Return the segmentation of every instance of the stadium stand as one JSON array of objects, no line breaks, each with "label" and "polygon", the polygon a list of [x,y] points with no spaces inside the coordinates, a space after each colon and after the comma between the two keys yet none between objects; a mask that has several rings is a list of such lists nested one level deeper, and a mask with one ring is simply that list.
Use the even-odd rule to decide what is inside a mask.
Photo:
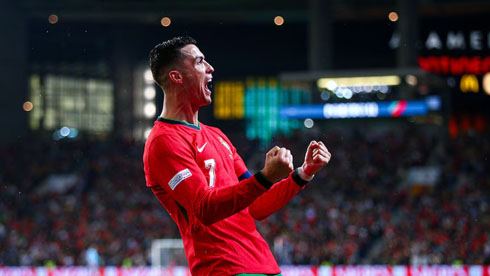
[{"label": "stadium stand", "polygon": [[[410,264],[421,265],[462,263],[467,264],[490,264],[490,170],[489,166],[490,146],[489,132],[469,132],[452,139],[435,132],[412,128],[382,129],[351,129],[297,131],[290,137],[281,136],[271,143],[291,148],[296,163],[300,163],[305,148],[311,138],[324,140],[334,156],[327,169],[318,174],[313,182],[285,207],[266,219],[257,223],[259,230],[268,242],[280,265],[361,264]],[[129,141],[96,141],[92,140],[52,141],[31,137],[15,143],[0,146],[0,165],[3,169],[0,176],[0,266],[39,266],[51,262],[59,266],[86,265],[85,251],[91,247],[97,248],[101,266],[121,265],[146,266],[150,264],[149,248],[152,240],[160,238],[179,238],[178,229],[150,191],[145,187],[142,163],[143,144]],[[259,168],[264,150],[243,139],[237,139],[230,135],[238,150],[244,156],[251,172]],[[434,167],[441,168],[438,180],[431,186],[418,186],[406,182],[411,168]]]}]

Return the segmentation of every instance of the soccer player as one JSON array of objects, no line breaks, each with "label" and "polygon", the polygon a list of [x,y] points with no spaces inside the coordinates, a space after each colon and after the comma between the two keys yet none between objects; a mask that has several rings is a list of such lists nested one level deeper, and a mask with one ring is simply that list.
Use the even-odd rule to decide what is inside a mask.
[{"label": "soccer player", "polygon": [[177,37],[157,45],[150,51],[150,65],[154,79],[160,86],[164,93],[163,109],[160,117],[156,120],[146,143],[143,157],[146,182],[158,199],[178,225],[192,275],[280,275],[280,270],[268,246],[256,229],[254,219],[263,219],[284,206],[306,183],[312,179],[315,173],[329,162],[330,154],[322,142],[312,141],[308,147],[303,165],[297,169],[293,168],[292,157],[289,150],[275,146],[266,154],[264,168],[255,174],[251,175],[232,143],[219,129],[202,124],[198,120],[198,107],[210,104],[212,91],[208,88],[214,70],[196,45],[196,41],[189,37]]}]

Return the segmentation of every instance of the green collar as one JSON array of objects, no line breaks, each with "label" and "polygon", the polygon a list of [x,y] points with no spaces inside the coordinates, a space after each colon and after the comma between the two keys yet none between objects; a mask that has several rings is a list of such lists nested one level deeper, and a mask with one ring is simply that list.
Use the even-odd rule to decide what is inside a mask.
[{"label": "green collar", "polygon": [[164,118],[159,116],[157,119],[159,121],[171,124],[175,124],[182,125],[198,130],[200,130],[200,123],[199,121],[197,125],[188,123],[184,121],[170,119]]}]

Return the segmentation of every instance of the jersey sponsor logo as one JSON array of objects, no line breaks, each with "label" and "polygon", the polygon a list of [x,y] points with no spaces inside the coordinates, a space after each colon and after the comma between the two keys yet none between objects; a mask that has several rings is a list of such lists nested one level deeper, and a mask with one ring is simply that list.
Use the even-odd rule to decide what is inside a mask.
[{"label": "jersey sponsor logo", "polygon": [[203,146],[199,148],[198,146],[197,148],[197,150],[200,154],[202,152],[207,144],[207,141]]},{"label": "jersey sponsor logo", "polygon": [[187,178],[193,175],[192,174],[187,168],[179,172],[170,180],[168,184],[172,190],[174,190],[178,184]]}]

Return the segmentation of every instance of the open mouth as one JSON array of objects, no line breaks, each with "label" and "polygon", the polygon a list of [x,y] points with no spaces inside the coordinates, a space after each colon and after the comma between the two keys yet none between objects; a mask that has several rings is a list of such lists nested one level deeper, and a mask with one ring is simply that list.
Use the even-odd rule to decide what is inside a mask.
[{"label": "open mouth", "polygon": [[209,92],[212,92],[213,88],[213,84],[212,79],[209,79],[207,82],[206,87],[208,91],[209,89]]}]

